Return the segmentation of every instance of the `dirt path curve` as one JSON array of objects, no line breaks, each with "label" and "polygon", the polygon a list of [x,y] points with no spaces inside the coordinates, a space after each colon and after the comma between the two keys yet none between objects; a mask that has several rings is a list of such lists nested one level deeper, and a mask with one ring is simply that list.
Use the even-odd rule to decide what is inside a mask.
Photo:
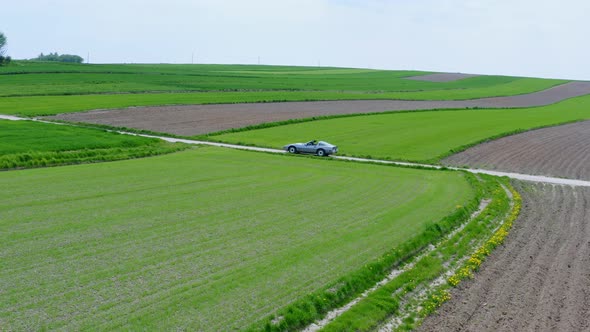
[{"label": "dirt path curve", "polygon": [[328,115],[365,113],[404,110],[455,109],[479,107],[484,108],[501,108],[539,106],[551,104],[570,98],[590,93],[590,82],[571,82],[542,91],[528,94],[506,97],[499,97],[460,101],[418,101],[396,100],[370,100],[268,103],[195,105],[151,107],[140,107],[110,110],[98,110],[86,112],[62,114],[45,118],[132,128],[189,136],[242,127],[264,123]]},{"label": "dirt path curve", "polygon": [[530,131],[523,133],[502,138],[479,145],[444,159],[442,164],[478,168],[551,176],[590,180],[590,121],[576,123]]},{"label": "dirt path curve", "polygon": [[436,314],[427,318],[418,330],[423,331],[590,331],[590,188],[577,188],[553,185],[516,183],[516,188],[523,196],[523,209],[505,243],[494,252],[483,265],[473,280],[465,281],[451,293],[452,299],[443,305]]}]

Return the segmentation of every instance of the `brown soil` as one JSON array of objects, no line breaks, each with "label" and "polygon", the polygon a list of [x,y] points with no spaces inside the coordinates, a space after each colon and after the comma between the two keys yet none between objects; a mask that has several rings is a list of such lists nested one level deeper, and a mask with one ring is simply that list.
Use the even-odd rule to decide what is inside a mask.
[{"label": "brown soil", "polygon": [[590,180],[590,120],[577,123],[535,130],[511,136],[506,137],[479,145],[444,159],[443,163],[449,165],[468,166],[472,168],[490,169],[521,173],[552,176],[586,180]]},{"label": "brown soil", "polygon": [[456,81],[462,79],[480,76],[480,75],[473,74],[451,73],[435,73],[437,74],[422,75],[418,76],[406,77],[408,79],[420,81],[439,82],[447,82]]},{"label": "brown soil", "polygon": [[304,118],[316,116],[342,114],[352,114],[401,110],[446,109],[475,107],[490,108],[538,106],[550,104],[569,98],[590,93],[590,82],[572,82],[543,91],[530,94],[507,97],[500,97],[461,101],[419,101],[385,100],[341,101],[307,102],[266,103],[207,105],[167,106],[161,107],[140,107],[112,110],[99,110],[87,112],[62,114],[46,118],[133,128],[189,136],[269,122]]},{"label": "brown soil", "polygon": [[590,188],[517,183],[516,187],[523,197],[523,206],[521,214],[504,244],[495,251],[482,266],[474,279],[463,282],[451,292],[451,300],[443,305],[436,314],[427,318],[419,330],[426,331],[590,331],[590,204]]}]

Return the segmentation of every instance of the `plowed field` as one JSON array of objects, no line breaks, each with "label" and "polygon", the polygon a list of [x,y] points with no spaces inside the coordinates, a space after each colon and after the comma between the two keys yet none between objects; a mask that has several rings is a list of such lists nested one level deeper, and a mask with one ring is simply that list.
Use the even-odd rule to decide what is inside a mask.
[{"label": "plowed field", "polygon": [[590,180],[590,121],[582,122],[530,131],[520,134],[506,137],[479,145],[445,159],[443,163],[450,165],[467,165],[471,167],[507,171],[530,174],[562,177],[586,180]]},{"label": "plowed field", "polygon": [[271,122],[339,114],[353,114],[402,110],[446,109],[474,108],[504,108],[548,105],[566,99],[590,93],[590,82],[571,82],[539,92],[515,96],[488,98],[460,101],[423,101],[389,100],[327,101],[317,102],[261,103],[147,107],[108,110],[101,110],[79,113],[68,113],[47,118],[55,119],[132,128],[189,136]]},{"label": "plowed field", "polygon": [[497,249],[484,264],[473,280],[462,283],[451,294],[452,299],[441,307],[437,314],[425,319],[420,331],[589,331],[590,324],[590,189],[537,184],[538,185],[515,183],[516,187],[523,197],[523,209],[504,245]]}]

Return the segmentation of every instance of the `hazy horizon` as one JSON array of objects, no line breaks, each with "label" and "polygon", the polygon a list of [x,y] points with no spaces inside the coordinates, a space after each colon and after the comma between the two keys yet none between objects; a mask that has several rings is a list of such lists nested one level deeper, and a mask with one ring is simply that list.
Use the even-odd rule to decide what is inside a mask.
[{"label": "hazy horizon", "polygon": [[98,3],[82,3],[71,0],[40,0],[33,3],[10,3],[4,4],[0,29],[8,37],[7,54],[17,59],[26,59],[52,52],[76,54],[86,59],[90,54],[90,63],[161,63],[256,64],[285,65],[434,71],[590,80],[590,68],[585,64],[590,48],[585,41],[587,29],[585,13],[590,12],[590,2],[572,0],[560,3],[546,0],[496,1],[492,4],[474,0],[426,0],[415,2],[376,0],[257,0],[246,2],[235,0],[220,1],[208,0],[171,0],[164,3],[155,0],[105,1]]}]

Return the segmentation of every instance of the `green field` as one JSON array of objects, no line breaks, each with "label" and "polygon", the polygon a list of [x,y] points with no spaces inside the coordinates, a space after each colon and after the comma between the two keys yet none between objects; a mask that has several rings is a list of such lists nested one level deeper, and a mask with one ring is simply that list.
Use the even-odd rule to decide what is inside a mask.
[{"label": "green field", "polygon": [[344,117],[285,125],[262,129],[225,134],[209,138],[225,142],[279,148],[290,142],[300,142],[312,139],[321,139],[338,145],[340,154],[359,156],[369,156],[373,158],[430,162],[436,162],[453,151],[488,138],[522,130],[590,118],[590,96],[584,96],[543,107],[516,109],[463,110],[445,111],[411,112],[396,112],[384,114]]},{"label": "green field", "polygon": [[[346,304],[432,244],[442,244],[405,273],[390,281],[326,328],[334,330],[372,328],[394,313],[416,287],[424,287],[439,274],[463,261],[477,242],[485,241],[511,207],[502,186],[496,180],[457,172],[413,169],[313,158],[171,144],[159,140],[116,134],[103,130],[26,121],[0,121],[0,170],[0,198],[0,330],[181,330],[216,331],[254,329],[293,330],[309,324],[329,310]],[[0,113],[30,116],[134,106],[284,101],[384,99],[445,100],[514,95],[542,90],[567,81],[499,76],[480,76],[447,83],[420,82],[403,78],[428,72],[333,68],[236,65],[84,65],[17,61],[0,69]],[[527,109],[419,111],[337,117],[209,136],[213,140],[278,148],[289,142],[321,139],[337,144],[342,154],[385,159],[437,162],[452,151],[491,137],[542,126],[590,118],[590,95],[547,106]],[[479,219],[468,220],[482,198],[495,198]],[[461,224],[466,227],[449,238],[447,234]],[[83,164],[39,169],[21,168]]]},{"label": "green field", "polygon": [[27,116],[53,115],[61,113],[75,112],[98,109],[122,108],[136,106],[171,105],[266,102],[341,100],[389,100],[393,99],[414,100],[457,100],[520,94],[533,92],[546,89],[562,82],[522,79],[521,81],[513,82],[494,87],[466,89],[405,92],[364,93],[360,92],[310,91],[268,91],[246,92],[208,92],[186,93],[156,93],[134,94],[112,94],[57,96],[0,97],[0,114],[15,114]]},{"label": "green field", "polygon": [[262,319],[295,300],[336,281],[342,276],[355,271],[417,234],[470,200],[475,194],[462,173],[418,170],[207,148],[200,148],[191,151],[137,160],[0,173],[0,192],[1,276],[0,324],[9,330],[80,329],[105,330],[227,330],[242,328]]},{"label": "green field", "polygon": [[119,134],[93,129],[28,121],[16,121],[0,120],[0,169],[22,168],[92,162],[117,160],[149,156],[178,151],[188,147],[181,144],[171,144],[160,140]]},{"label": "green field", "polygon": [[87,65],[17,61],[8,66],[0,67],[0,114],[49,115],[68,112],[137,106],[221,103],[321,100],[398,99],[415,100],[455,100],[523,94],[543,90],[568,81],[563,80],[509,77],[505,76],[483,76],[443,83],[408,80],[403,77],[428,74],[429,72],[372,70],[363,69],[237,65]]},{"label": "green field", "polygon": [[427,72],[329,68],[265,66],[229,65],[90,65],[17,62],[0,69],[0,96],[49,95],[168,91],[215,91],[248,90],[353,91],[376,92],[389,91],[421,91],[430,90],[480,88],[493,87],[510,83],[516,86],[529,87],[531,83],[548,84],[564,81],[554,80],[529,79],[501,76],[484,76],[443,83],[408,80],[403,77],[427,74]]}]

